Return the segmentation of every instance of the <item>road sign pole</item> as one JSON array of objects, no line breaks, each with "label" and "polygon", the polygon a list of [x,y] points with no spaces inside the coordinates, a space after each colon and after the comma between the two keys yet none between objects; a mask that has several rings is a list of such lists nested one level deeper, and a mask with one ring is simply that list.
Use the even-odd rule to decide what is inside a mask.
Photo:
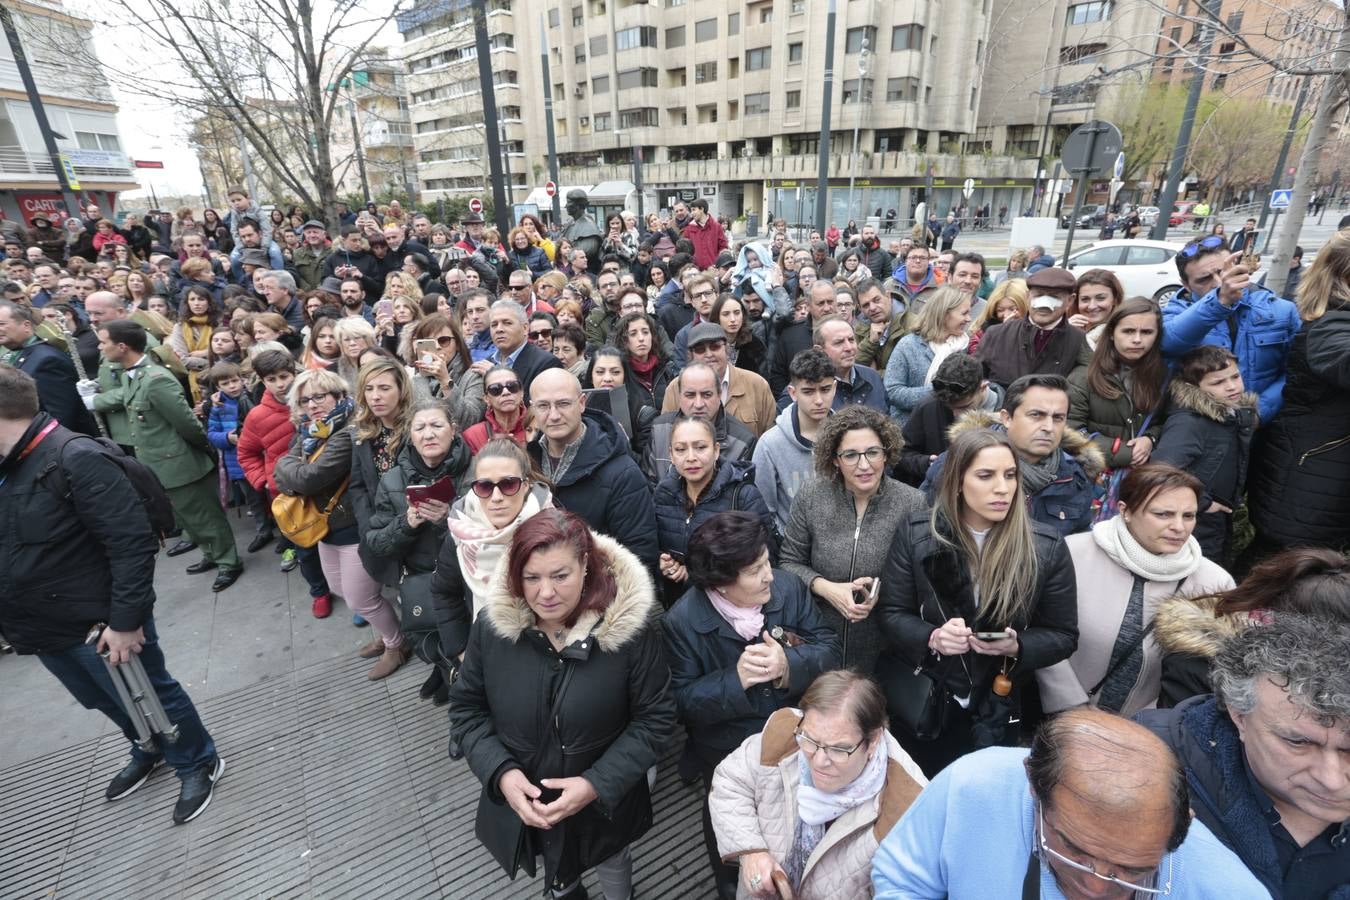
[{"label": "road sign pole", "polygon": [[[1298,126],[1300,115],[1308,94],[1310,77],[1305,76],[1300,87],[1282,145],[1266,194],[1267,199],[1280,187],[1283,181],[1285,167]],[[1258,231],[1264,229],[1272,208],[1268,199],[1262,208],[1257,227]],[[1275,230],[1272,224],[1271,233]]]},{"label": "road sign pole", "polygon": [[1079,216],[1086,196],[1089,178],[1096,171],[1092,164],[1097,148],[1098,136],[1112,127],[1104,123],[1094,121],[1081,127],[1088,132],[1086,156],[1087,163],[1084,167],[1071,171],[1078,180],[1065,247],[1061,263],[1066,269]]},{"label": "road sign pole", "polygon": [[[1278,221],[1284,207],[1277,207],[1273,209],[1273,216],[1270,222],[1270,228],[1264,232],[1265,242],[1262,248],[1262,252],[1268,251],[1272,236],[1277,233]],[[1258,235],[1263,234],[1258,228]]]}]

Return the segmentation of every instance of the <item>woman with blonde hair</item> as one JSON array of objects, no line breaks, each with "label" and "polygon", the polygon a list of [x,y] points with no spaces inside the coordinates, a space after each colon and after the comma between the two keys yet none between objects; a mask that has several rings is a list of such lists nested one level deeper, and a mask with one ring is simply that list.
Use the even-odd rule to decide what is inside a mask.
[{"label": "woman with blonde hair", "polygon": [[[287,454],[277,460],[273,475],[278,489],[287,494],[309,497],[321,508],[330,508],[328,532],[316,547],[328,585],[345,600],[354,613],[370,623],[378,635],[358,652],[363,659],[380,658],[366,675],[371,681],[387,677],[403,665],[407,656],[397,614],[391,603],[382,596],[380,583],[370,576],[362,561],[354,484],[352,416],[355,408],[345,380],[328,369],[312,369],[297,374],[289,393],[290,414],[300,427]],[[321,604],[316,597],[314,614],[321,619],[331,613],[331,601]]]},{"label": "woman with blonde hair", "polygon": [[966,352],[970,341],[967,331],[970,324],[972,297],[953,286],[947,286],[934,292],[920,311],[914,332],[906,335],[898,342],[887,364],[884,383],[892,414],[902,426],[916,406],[932,392],[932,379],[939,365],[949,354]]},{"label": "woman with blonde hair", "polygon": [[333,369],[338,366],[342,358],[341,350],[335,335],[335,320],[325,316],[320,316],[311,324],[301,360],[301,367],[307,369]]},{"label": "woman with blonde hair", "polygon": [[529,237],[531,242],[543,249],[551,262],[555,260],[556,249],[553,243],[547,236],[547,230],[540,219],[530,213],[520,217],[519,224]]},{"label": "woman with blonde hair", "polygon": [[552,264],[544,250],[531,240],[529,233],[523,227],[517,226],[508,232],[508,247],[505,258],[505,263],[509,269],[519,269],[529,272],[532,280],[552,271]]},{"label": "woman with blonde hair", "polygon": [[390,352],[399,356],[405,335],[410,333],[413,326],[424,317],[420,294],[416,298],[401,294],[393,297],[392,306],[392,313],[389,319],[382,321],[377,329],[382,334],[381,345]]},{"label": "woman with blonde hair", "polygon": [[986,330],[993,326],[1015,318],[1025,317],[1029,310],[1029,290],[1023,278],[1001,282],[993,291],[980,314],[970,327],[971,336],[967,351],[970,355],[974,355]]},{"label": "woman with blonde hair", "polygon": [[[374,510],[375,496],[380,480],[395,464],[407,441],[416,394],[406,367],[397,358],[379,357],[365,363],[358,372],[354,401],[351,491],[358,528],[364,538]],[[363,541],[361,556],[371,577],[388,586],[397,585],[399,574],[397,567],[373,554]]]},{"label": "woman with blonde hair", "polygon": [[888,698],[894,735],[930,778],[959,756],[986,746],[1015,746],[1018,740],[1019,690],[1038,670],[1069,658],[1077,643],[1077,596],[1072,559],[1056,530],[1032,521],[1023,494],[1016,454],[1006,434],[985,428],[959,434],[948,449],[932,512],[912,515],[898,527],[881,585],[877,614],[886,645],[878,666],[878,678]]},{"label": "woman with blonde hair", "polygon": [[995,280],[996,287],[1008,281],[1025,281],[1030,260],[1030,253],[1024,249],[1013,250],[1009,257],[1007,267]]},{"label": "woman with blonde hair", "polygon": [[1325,547],[1338,550],[1350,543],[1350,441],[1345,440],[1350,416],[1350,383],[1346,376],[1346,361],[1350,359],[1350,229],[1342,229],[1328,240],[1302,278],[1297,294],[1297,307],[1303,326],[1295,336],[1288,355],[1282,407],[1274,419],[1259,430],[1253,444],[1248,493],[1249,513],[1258,533],[1257,542],[1246,552],[1251,563],[1276,551],[1298,546]]},{"label": "woman with blonde hair", "polygon": [[347,381],[351,389],[355,390],[361,355],[367,350],[379,346],[376,329],[362,318],[357,316],[344,316],[336,322],[333,329],[333,335],[337,342],[340,354],[337,370]]}]

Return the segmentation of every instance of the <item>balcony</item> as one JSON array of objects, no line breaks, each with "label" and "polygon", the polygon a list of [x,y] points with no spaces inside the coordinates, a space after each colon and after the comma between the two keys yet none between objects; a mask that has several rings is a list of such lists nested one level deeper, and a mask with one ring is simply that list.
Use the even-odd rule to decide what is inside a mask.
[{"label": "balcony", "polygon": [[[78,177],[94,179],[118,178],[124,180],[134,176],[127,156],[119,152],[95,150],[65,149],[61,152],[69,158]],[[44,153],[31,153],[16,145],[0,146],[0,179],[7,179],[39,177],[55,179],[55,172],[50,158]]]}]

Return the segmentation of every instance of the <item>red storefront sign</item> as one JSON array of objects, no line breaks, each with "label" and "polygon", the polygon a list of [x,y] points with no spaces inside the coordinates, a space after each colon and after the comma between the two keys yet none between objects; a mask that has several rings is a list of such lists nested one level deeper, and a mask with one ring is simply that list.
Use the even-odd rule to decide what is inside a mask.
[{"label": "red storefront sign", "polygon": [[21,191],[15,193],[25,222],[30,227],[33,223],[33,217],[39,215],[44,216],[54,223],[58,223],[67,216],[60,206],[62,195],[58,192],[28,192]]}]

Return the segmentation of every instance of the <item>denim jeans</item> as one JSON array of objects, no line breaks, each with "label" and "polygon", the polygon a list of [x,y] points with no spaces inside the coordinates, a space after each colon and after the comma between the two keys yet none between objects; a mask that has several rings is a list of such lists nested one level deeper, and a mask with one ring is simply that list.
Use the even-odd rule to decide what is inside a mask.
[{"label": "denim jeans", "polygon": [[[197,769],[215,763],[216,748],[187,693],[168,672],[152,618],[144,624],[145,641],[139,657],[169,720],[178,726],[179,738],[174,743],[157,736],[156,740],[167,763],[183,778]],[[104,712],[133,744],[132,756],[147,761],[155,756],[136,745],[137,735],[131,720],[121,704],[104,662],[91,645],[80,645],[61,652],[37,654],[38,658],[83,707]]]}]

